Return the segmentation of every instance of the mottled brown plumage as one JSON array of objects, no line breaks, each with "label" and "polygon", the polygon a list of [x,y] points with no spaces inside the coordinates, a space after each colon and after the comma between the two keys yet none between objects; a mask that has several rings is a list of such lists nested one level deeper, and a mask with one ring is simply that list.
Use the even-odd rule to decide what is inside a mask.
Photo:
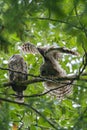
[{"label": "mottled brown plumage", "polygon": [[[26,88],[27,86],[26,85],[24,86],[15,85],[15,83],[27,80],[28,76],[27,78],[27,75],[24,75],[27,74],[27,65],[23,58],[21,58],[23,57],[18,54],[16,54],[14,55],[9,59],[8,68],[12,70],[14,70],[12,71],[9,71],[9,79],[12,83],[13,81],[13,83],[12,87],[14,91],[16,91],[17,96],[16,101],[19,102],[24,102],[23,97],[23,92]],[[16,71],[23,72],[21,73],[14,72],[13,71]],[[24,73],[25,73],[25,74],[21,74]]]},{"label": "mottled brown plumage", "polygon": [[[61,66],[58,61],[60,59],[61,59],[62,54],[65,53],[69,54],[78,55],[78,53],[73,51],[66,48],[57,47],[53,46],[41,47],[35,47],[33,44],[29,43],[24,43],[26,44],[22,45],[22,51],[26,52],[27,53],[37,54],[37,53],[41,54],[44,59],[44,61],[40,68],[40,74],[42,77],[54,79],[59,77],[60,78],[66,76],[67,76],[66,72]],[[71,81],[64,81],[56,83],[50,81],[46,81],[45,83],[44,81],[44,85],[47,90],[49,90],[57,87],[58,89],[51,91],[52,96],[53,95],[57,95],[55,96],[59,99],[61,99],[68,95],[72,92],[72,86],[68,84]]]}]

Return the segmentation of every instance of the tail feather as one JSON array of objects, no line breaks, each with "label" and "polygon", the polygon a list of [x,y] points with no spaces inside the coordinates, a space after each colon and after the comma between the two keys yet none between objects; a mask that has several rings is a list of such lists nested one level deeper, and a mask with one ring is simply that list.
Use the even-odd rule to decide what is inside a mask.
[{"label": "tail feather", "polygon": [[15,101],[19,103],[24,103],[23,92],[15,92],[17,93],[17,97],[16,97]]}]

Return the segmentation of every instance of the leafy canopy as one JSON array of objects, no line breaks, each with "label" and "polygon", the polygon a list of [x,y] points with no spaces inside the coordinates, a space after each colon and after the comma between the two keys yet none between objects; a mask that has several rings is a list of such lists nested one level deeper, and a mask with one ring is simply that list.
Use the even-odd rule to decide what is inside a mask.
[{"label": "leafy canopy", "polygon": [[[66,70],[68,74],[80,72],[82,69],[87,73],[87,69],[86,65],[87,59],[87,0],[29,0],[1,0],[0,3],[0,67],[7,68],[8,61],[9,57],[14,54],[19,53],[19,46],[23,44],[23,42],[28,41],[36,45],[55,45],[69,48],[74,49],[79,52],[80,56],[78,57],[74,57],[69,55],[63,57],[62,61],[60,61],[62,67]],[[62,101],[61,102],[56,99],[56,97],[53,98],[48,94],[38,97],[39,96],[33,97],[25,97],[25,105],[19,105],[14,103],[14,92],[11,88],[7,87],[3,87],[3,83],[8,82],[8,71],[0,69],[0,98],[9,99],[5,102],[0,99],[0,128],[4,130],[12,130],[10,129],[17,130],[18,128],[21,130],[27,129],[36,130],[41,130],[45,129],[47,130],[62,129],[60,130],[67,129],[72,129],[79,130],[81,129],[86,130],[87,128],[87,82],[86,84],[87,78],[87,74],[79,80],[77,80],[74,84],[73,94],[69,97]],[[30,54],[28,55],[24,55],[24,59],[28,62],[29,74],[39,75],[39,67],[42,62],[42,58],[39,56],[34,56]],[[42,83],[36,83],[34,84],[30,84],[24,94],[24,95],[28,95],[39,94],[44,92],[44,88]],[[13,101],[13,103],[10,104],[9,100]],[[30,80],[33,77],[29,77]]]}]

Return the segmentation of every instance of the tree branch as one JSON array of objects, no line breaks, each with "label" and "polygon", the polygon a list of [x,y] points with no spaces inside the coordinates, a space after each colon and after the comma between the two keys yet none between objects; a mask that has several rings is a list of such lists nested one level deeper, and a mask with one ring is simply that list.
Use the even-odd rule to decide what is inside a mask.
[{"label": "tree branch", "polygon": [[[29,98],[33,98],[36,97],[34,98],[39,97],[46,95],[46,94],[52,92],[50,91],[56,90],[62,87],[66,86],[66,83],[65,86],[63,83],[60,87],[56,87],[47,91],[43,93],[38,94],[40,93],[29,95],[25,95],[21,97]],[[70,84],[75,86],[79,86],[83,87],[83,85],[77,84],[70,82],[72,83],[67,84],[67,85],[71,85]],[[19,95],[13,94],[9,94],[9,96],[12,96],[17,97]],[[5,93],[0,93],[0,95],[5,95]],[[86,88],[87,88],[87,87],[86,86]]]},{"label": "tree branch", "polygon": [[[10,86],[14,84],[17,85],[21,85],[22,86],[36,83],[41,82],[47,81],[56,83],[60,83],[61,81],[61,84],[67,84],[62,82],[65,81],[75,81],[76,80],[85,81],[86,83],[87,79],[83,78],[81,78],[79,77],[78,79],[78,75],[73,75],[73,77],[69,76],[70,77],[66,76],[65,77],[50,79],[52,78],[45,78],[39,77],[41,78],[35,78],[31,80],[28,80],[20,82],[9,82],[3,83],[3,86],[8,87],[6,86]],[[86,76],[86,73],[85,74]],[[84,74],[83,75],[84,77]]]},{"label": "tree branch", "polygon": [[78,77],[79,77],[84,74],[85,73],[83,73],[85,69],[87,66],[87,52],[84,53],[86,54],[84,54],[82,63],[79,69],[79,72]]},{"label": "tree branch", "polygon": [[61,88],[67,85],[69,85],[73,83],[72,82],[63,84],[59,87],[59,86],[51,89],[43,93],[39,94],[35,94],[28,96],[23,96],[26,97],[38,97],[43,96],[53,91],[54,90],[56,90]]},{"label": "tree branch", "polygon": [[38,77],[40,76],[36,76],[32,74],[28,74],[18,71],[12,69],[0,67],[1,71],[2,70],[10,71],[23,74],[29,76],[34,77]]},{"label": "tree branch", "polygon": [[0,96],[0,100],[3,101],[16,104],[23,106],[25,106],[32,110],[40,116],[49,124],[51,125],[49,126],[53,126],[52,127],[56,129],[54,130],[58,130],[56,126],[49,120],[41,113],[36,109],[35,108],[31,106],[31,103],[30,105],[25,103],[21,103],[14,101],[4,98],[1,98]]},{"label": "tree branch", "polygon": [[46,18],[34,17],[30,17],[32,18],[28,18],[31,19],[39,20],[48,21],[57,22],[67,24],[74,27],[75,28],[80,30],[83,31],[82,28],[83,27],[77,26],[74,24],[72,24],[66,21],[60,20],[50,18]]}]

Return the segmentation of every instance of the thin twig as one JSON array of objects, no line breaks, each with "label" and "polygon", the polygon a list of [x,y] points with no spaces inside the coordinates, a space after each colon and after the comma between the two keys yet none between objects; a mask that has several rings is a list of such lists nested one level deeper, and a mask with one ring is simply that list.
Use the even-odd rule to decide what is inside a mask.
[{"label": "thin twig", "polygon": [[23,74],[28,76],[35,77],[39,77],[41,76],[36,76],[32,74],[27,74],[23,72],[14,70],[12,69],[0,67],[1,71],[2,70],[10,71]]},{"label": "thin twig", "polygon": [[[85,54],[84,53],[82,64],[79,69],[79,78],[80,76],[83,72],[85,69],[87,65],[87,52],[84,46],[84,42],[82,45],[82,46],[84,50]],[[87,39],[87,31],[84,26],[80,19],[80,18],[77,11],[77,7],[74,1],[74,5],[75,13],[77,17],[77,19],[86,37]]]},{"label": "thin twig", "polygon": [[39,20],[48,21],[57,22],[67,24],[71,26],[72,26],[77,29],[82,30],[82,28],[78,26],[77,26],[74,24],[72,24],[66,21],[60,20],[50,18],[46,18],[34,17],[30,17],[32,18],[28,18],[31,19]]},{"label": "thin twig", "polygon": [[51,89],[41,94],[36,94],[28,96],[23,96],[26,97],[38,97],[43,96],[55,90],[57,90],[61,88],[67,86],[65,85],[69,85],[73,83],[71,82],[69,83],[62,84],[59,88],[59,86]]},{"label": "thin twig", "polygon": [[74,2],[74,7],[76,16],[79,23],[83,32],[84,32],[86,37],[87,37],[87,29],[86,31],[85,27],[81,21],[79,16],[77,10],[76,4]]},{"label": "thin twig", "polygon": [[35,108],[31,106],[31,103],[30,105],[25,103],[21,103],[14,101],[4,98],[1,98],[0,96],[0,100],[3,101],[16,104],[23,106],[25,106],[29,108],[30,109],[31,109],[40,116],[47,122],[51,125],[49,126],[53,126],[52,127],[56,129],[54,130],[58,130],[58,128],[50,121],[41,113],[36,109]]},{"label": "thin twig", "polygon": [[[51,89],[43,93],[39,93],[30,95],[24,95],[23,97],[27,98],[38,97],[44,96],[45,94],[49,93],[54,90],[58,89],[62,87],[65,87],[61,85],[60,87],[57,87],[53,89]],[[83,87],[83,85],[72,83],[70,83],[74,86],[78,86]],[[8,94],[8,96],[18,97],[17,96],[19,95],[13,94]],[[5,93],[0,93],[0,95],[5,95]],[[84,88],[87,88],[87,87],[84,86]],[[61,82],[61,84],[62,84],[62,83]],[[65,85],[66,85],[66,84],[65,83]]]},{"label": "thin twig", "polygon": [[79,69],[78,79],[82,74],[85,74],[83,73],[85,69],[87,66],[87,54],[84,54],[82,63]]}]

